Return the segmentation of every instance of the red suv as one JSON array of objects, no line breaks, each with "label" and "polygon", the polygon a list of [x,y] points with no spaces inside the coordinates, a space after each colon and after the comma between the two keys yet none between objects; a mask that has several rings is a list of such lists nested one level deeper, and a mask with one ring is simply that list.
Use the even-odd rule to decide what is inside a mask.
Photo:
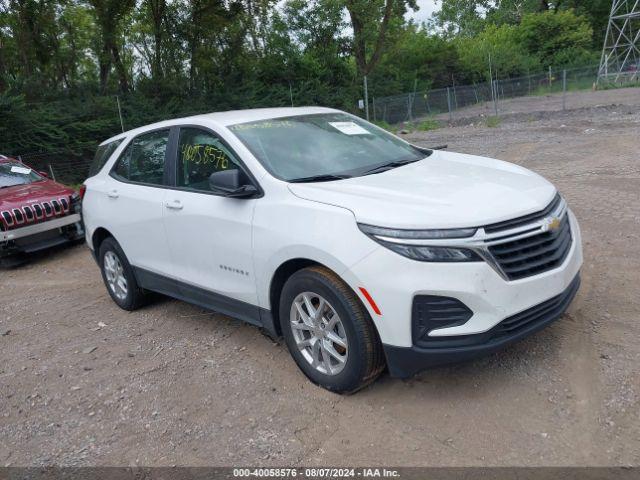
[{"label": "red suv", "polygon": [[44,173],[39,173],[15,159],[0,155],[0,261],[7,264],[6,258],[16,254],[29,253],[83,238],[84,234],[80,213],[80,197],[74,190],[52,181]]}]

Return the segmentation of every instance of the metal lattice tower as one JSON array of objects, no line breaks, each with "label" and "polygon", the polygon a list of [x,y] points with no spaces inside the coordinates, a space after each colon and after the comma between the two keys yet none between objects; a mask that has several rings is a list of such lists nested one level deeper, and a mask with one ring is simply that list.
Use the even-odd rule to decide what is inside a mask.
[{"label": "metal lattice tower", "polygon": [[640,76],[640,0],[613,0],[612,6],[602,53],[598,75],[598,82],[622,82],[638,80]]}]

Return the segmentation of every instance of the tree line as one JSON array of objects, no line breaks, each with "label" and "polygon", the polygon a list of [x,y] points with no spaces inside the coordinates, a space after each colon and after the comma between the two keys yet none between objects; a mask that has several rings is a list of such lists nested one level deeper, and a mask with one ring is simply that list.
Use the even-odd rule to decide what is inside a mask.
[{"label": "tree line", "polygon": [[73,156],[89,156],[97,142],[120,131],[116,94],[121,105],[124,127],[131,128],[160,119],[209,111],[254,107],[319,104],[354,111],[362,94],[362,80],[366,74],[371,97],[487,80],[489,58],[493,69],[501,77],[520,75],[554,66],[570,67],[597,62],[610,7],[610,0],[440,0],[440,10],[427,22],[419,24],[409,18],[418,7],[415,0],[0,0],[0,147],[5,154],[32,151],[64,151]]}]

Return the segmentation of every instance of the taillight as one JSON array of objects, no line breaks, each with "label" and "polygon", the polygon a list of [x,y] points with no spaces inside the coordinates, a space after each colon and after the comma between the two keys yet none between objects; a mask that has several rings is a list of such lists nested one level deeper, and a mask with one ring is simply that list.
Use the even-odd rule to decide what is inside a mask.
[{"label": "taillight", "polygon": [[79,191],[80,199],[82,200],[84,197],[86,192],[86,188],[87,188],[85,184],[82,184],[80,187]]}]

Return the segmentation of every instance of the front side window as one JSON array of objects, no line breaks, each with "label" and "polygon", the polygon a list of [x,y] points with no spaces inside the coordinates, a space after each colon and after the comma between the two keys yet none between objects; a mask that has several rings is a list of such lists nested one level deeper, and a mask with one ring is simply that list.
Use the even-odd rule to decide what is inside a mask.
[{"label": "front side window", "polygon": [[314,114],[272,119],[232,125],[230,129],[247,147],[270,173],[283,180],[292,181],[313,177],[337,175],[348,176],[356,176],[364,174],[376,167],[393,163],[416,161],[424,158],[425,154],[394,136],[356,117],[342,113],[331,113],[327,114]]},{"label": "front side window", "polygon": [[122,143],[123,139],[119,139],[112,142],[99,146],[94,157],[89,169],[89,177],[96,175],[102,168],[106,163],[118,146]]},{"label": "front side window", "polygon": [[6,188],[19,185],[24,185],[43,180],[44,178],[33,170],[23,164],[16,162],[10,162],[6,163],[0,163],[0,188]]},{"label": "front side window", "polygon": [[169,135],[169,130],[161,130],[140,135],[132,140],[132,141],[122,153],[114,169],[113,174],[117,177],[127,181],[152,185],[164,185],[164,170],[167,146]]},{"label": "front side window", "polygon": [[220,171],[240,168],[235,156],[221,141],[216,135],[200,129],[187,127],[180,130],[177,164],[177,186],[200,191],[212,191],[209,185],[209,178],[214,173]]}]

